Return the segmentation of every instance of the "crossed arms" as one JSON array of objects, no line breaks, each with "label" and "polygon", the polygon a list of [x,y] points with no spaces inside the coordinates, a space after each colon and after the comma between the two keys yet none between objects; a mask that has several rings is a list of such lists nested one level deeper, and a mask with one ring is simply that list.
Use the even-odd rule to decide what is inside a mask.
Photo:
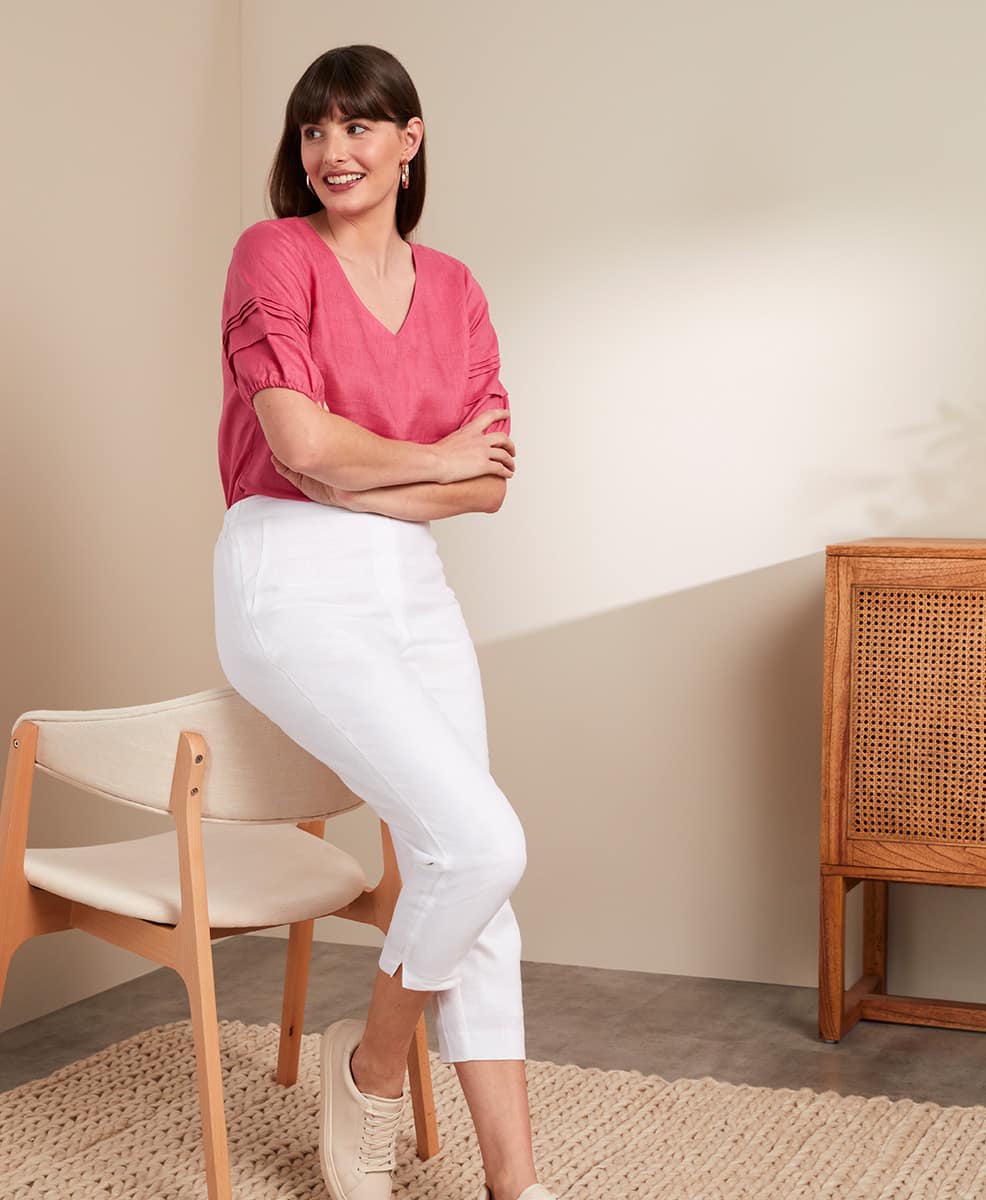
[{"label": "crossed arms", "polygon": [[496,512],[505,497],[507,478],[499,474],[481,474],[471,478],[441,482],[442,458],[434,446],[385,438],[341,416],[316,406],[304,393],[277,387],[262,389],[253,395],[253,405],[270,448],[287,470],[279,471],[312,499],[361,511],[375,512],[405,520],[424,521],[471,512]]}]

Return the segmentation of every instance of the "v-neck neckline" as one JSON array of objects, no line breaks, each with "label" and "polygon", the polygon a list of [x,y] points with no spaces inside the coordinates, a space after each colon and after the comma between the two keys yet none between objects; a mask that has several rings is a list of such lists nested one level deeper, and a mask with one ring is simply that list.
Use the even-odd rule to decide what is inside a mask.
[{"label": "v-neck neckline", "polygon": [[310,232],[324,248],[334,263],[351,295],[358,306],[375,325],[395,341],[400,338],[406,329],[417,306],[420,278],[420,266],[414,242],[409,242],[415,274],[415,282],[412,292],[411,300],[401,325],[396,332],[384,324],[368,307],[356,291],[338,258],[332,248],[304,216],[297,218]]}]

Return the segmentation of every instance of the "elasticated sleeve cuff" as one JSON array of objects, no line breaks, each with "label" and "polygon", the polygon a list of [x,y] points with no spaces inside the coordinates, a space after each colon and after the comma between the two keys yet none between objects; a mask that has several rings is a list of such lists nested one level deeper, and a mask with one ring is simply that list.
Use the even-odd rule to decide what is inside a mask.
[{"label": "elasticated sleeve cuff", "polygon": [[253,394],[265,387],[280,387],[300,391],[315,402],[324,405],[324,381],[311,353],[309,327],[310,297],[302,267],[288,245],[270,226],[274,221],[249,227],[236,243],[228,272],[223,306],[222,339],[223,353],[242,399],[252,407]]}]

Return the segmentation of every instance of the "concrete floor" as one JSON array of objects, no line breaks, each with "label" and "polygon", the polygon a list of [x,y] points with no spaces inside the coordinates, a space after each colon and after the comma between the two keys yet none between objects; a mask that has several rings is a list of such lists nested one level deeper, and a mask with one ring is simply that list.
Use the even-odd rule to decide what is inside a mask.
[{"label": "concrete floor", "polygon": [[[889,1097],[967,1106],[986,1103],[986,1037],[977,1033],[862,1021],[839,1044],[829,1045],[818,1039],[816,989],[524,962],[523,969],[528,1058],[612,1069],[635,1069],[669,1079],[706,1076],[737,1083]],[[141,1030],[188,1017],[187,996],[177,974],[162,969],[0,1034],[0,1092],[44,1075]],[[243,935],[214,943],[218,1009],[221,1018],[264,1024],[279,1021],[286,939]],[[315,943],[304,1031],[314,1033],[341,1016],[364,1017],[379,951],[371,947]],[[429,1042],[438,1050],[429,1018]]]}]

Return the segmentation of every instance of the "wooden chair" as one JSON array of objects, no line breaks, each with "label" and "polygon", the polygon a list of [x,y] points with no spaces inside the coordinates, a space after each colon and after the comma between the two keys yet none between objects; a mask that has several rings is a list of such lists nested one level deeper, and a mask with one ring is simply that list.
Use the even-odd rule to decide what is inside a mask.
[{"label": "wooden chair", "polygon": [[[13,952],[30,937],[71,928],[81,929],[179,972],[190,997],[209,1200],[231,1200],[211,939],[290,924],[276,1081],[285,1086],[296,1083],[315,918],[331,914],[387,930],[402,883],[388,827],[381,821],[384,870],[376,887],[368,887],[359,862],[323,838],[325,820],[364,803],[332,772],[228,686],[157,703],[115,709],[23,712],[13,727],[0,806],[0,1002]],[[176,831],[104,845],[45,849],[26,848],[34,770],[38,769],[106,799],[172,815]],[[409,1049],[408,1065],[418,1154],[425,1160],[439,1150],[424,1014]]]}]

